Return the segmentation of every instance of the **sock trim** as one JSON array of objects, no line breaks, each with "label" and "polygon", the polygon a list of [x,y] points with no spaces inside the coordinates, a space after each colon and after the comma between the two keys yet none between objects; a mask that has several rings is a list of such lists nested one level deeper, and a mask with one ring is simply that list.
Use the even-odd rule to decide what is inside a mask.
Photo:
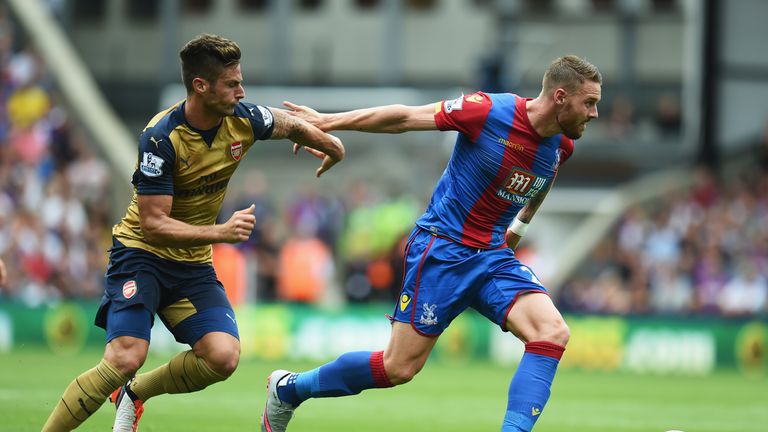
[{"label": "sock trim", "polygon": [[370,357],[370,365],[372,374],[376,387],[383,388],[393,387],[393,385],[389,379],[386,373],[384,366],[383,357],[384,351],[380,351],[376,352],[373,352]]},{"label": "sock trim", "polygon": [[80,419],[76,416],[75,415],[69,407],[65,400],[62,397],[60,400],[69,413],[72,418],[81,423],[88,419],[87,415],[85,419]]},{"label": "sock trim", "polygon": [[565,350],[565,346],[560,345],[550,342],[540,341],[525,343],[525,352],[545,356],[556,359],[556,360],[560,360]]},{"label": "sock trim", "polygon": [[[89,398],[91,400],[96,403],[99,403],[99,401],[89,394],[83,387],[80,383],[79,381],[79,377],[77,377],[76,379],[75,377],[75,382],[83,394]],[[84,409],[89,415],[93,413],[89,412],[85,407]]]}]

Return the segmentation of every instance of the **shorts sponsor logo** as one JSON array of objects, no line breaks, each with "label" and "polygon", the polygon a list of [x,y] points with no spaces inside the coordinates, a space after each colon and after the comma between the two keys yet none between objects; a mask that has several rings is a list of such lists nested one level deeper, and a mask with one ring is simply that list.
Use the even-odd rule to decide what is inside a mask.
[{"label": "shorts sponsor logo", "polygon": [[135,280],[131,280],[124,283],[122,290],[124,298],[129,299],[133,297],[136,294],[137,290],[137,286]]},{"label": "shorts sponsor logo", "polygon": [[230,149],[231,155],[235,161],[239,161],[241,159],[242,153],[242,145],[240,141],[237,141],[232,143]]},{"label": "shorts sponsor logo", "polygon": [[403,294],[401,297],[400,302],[400,309],[401,311],[405,311],[411,301],[411,299],[407,294]]},{"label": "shorts sponsor logo", "polygon": [[436,304],[429,305],[428,303],[423,303],[423,311],[420,318],[419,323],[425,325],[434,325],[438,323],[437,317],[434,312],[436,308]]},{"label": "shorts sponsor logo", "polygon": [[162,167],[164,160],[150,152],[143,152],[142,162],[140,164],[140,170],[145,176],[150,177],[157,177],[162,175]]}]

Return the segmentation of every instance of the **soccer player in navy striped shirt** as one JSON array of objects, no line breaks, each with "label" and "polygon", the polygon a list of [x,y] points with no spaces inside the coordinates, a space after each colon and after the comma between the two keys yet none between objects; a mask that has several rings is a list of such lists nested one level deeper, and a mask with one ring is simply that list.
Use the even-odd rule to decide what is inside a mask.
[{"label": "soccer player in navy striped shirt", "polygon": [[[188,42],[180,52],[183,80],[187,90],[186,99],[153,116],[139,138],[133,178],[134,194],[124,217],[113,229],[113,243],[105,279],[105,290],[95,323],[106,330],[106,345],[103,359],[93,368],[81,374],[70,383],[43,427],[44,432],[68,431],[76,428],[98,409],[110,394],[117,408],[113,432],[136,431],[147,399],[163,394],[195,392],[226,379],[233,373],[239,363],[240,343],[235,314],[212,265],[212,243],[239,243],[248,239],[255,225],[254,207],[238,210],[225,223],[216,224],[229,181],[250,148],[263,140],[288,138],[314,148],[323,159],[316,173],[317,177],[343,159],[344,149],[341,141],[311,125],[280,110],[246,102],[240,65],[241,52],[237,43],[219,36],[203,34]],[[146,359],[155,315],[159,317],[178,342],[191,347],[154,370],[135,375]]]}]

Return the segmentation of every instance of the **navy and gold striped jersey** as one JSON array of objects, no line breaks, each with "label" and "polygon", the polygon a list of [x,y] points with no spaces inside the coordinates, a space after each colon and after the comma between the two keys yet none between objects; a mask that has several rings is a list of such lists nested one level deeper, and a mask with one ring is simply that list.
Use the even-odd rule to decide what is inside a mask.
[{"label": "navy and gold striped jersey", "polygon": [[147,243],[141,231],[137,195],[173,195],[173,203],[170,217],[191,225],[211,225],[215,223],[223,201],[228,183],[242,158],[256,140],[268,139],[272,135],[273,115],[267,107],[241,102],[237,105],[233,115],[224,117],[219,126],[210,130],[200,131],[187,124],[184,114],[185,101],[157,114],[148,124],[140,136],[139,141],[138,159],[132,180],[134,192],[131,202],[123,219],[113,227],[113,236],[124,245],[145,250],[166,259],[192,263],[210,263],[212,259],[212,245],[180,248],[156,246]]}]

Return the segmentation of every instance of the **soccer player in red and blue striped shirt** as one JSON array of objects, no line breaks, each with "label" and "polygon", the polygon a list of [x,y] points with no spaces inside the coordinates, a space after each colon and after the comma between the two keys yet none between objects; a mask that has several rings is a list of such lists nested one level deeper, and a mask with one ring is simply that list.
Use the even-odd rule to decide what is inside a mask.
[{"label": "soccer player in red and blue striped shirt", "polygon": [[511,94],[488,94],[480,92],[420,107],[393,105],[333,114],[320,114],[310,108],[287,103],[295,114],[324,130],[354,130],[378,133],[397,133],[420,130],[453,130],[459,132],[451,159],[435,189],[427,209],[418,220],[406,246],[404,284],[392,318],[393,327],[389,346],[382,352],[350,352],[329,363],[308,372],[296,373],[280,370],[269,375],[268,398],[262,421],[262,431],[284,431],[296,407],[308,398],[353,395],[366,389],[389,387],[409,382],[423,367],[439,335],[464,309],[471,307],[525,342],[525,353],[509,387],[508,403],[501,431],[531,431],[548,400],[555,371],[569,338],[569,329],[534,272],[516,259],[514,250],[553,183],[559,168],[572,155],[575,140],[581,137],[588,122],[598,117],[597,105],[601,97],[601,74],[595,66],[575,55],[555,59],[544,74],[541,93],[534,99]]}]

